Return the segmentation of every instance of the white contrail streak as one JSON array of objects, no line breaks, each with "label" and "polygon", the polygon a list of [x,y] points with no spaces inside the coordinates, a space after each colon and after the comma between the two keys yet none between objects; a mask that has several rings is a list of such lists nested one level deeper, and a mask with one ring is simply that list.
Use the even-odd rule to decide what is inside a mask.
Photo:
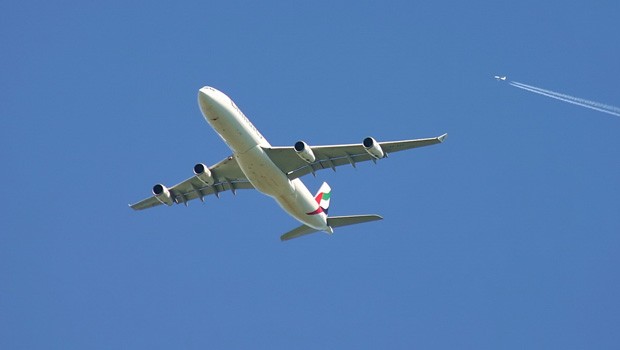
[{"label": "white contrail streak", "polygon": [[585,104],[591,105],[596,107],[609,110],[620,114],[620,108],[602,103],[585,99],[572,96],[553,91],[533,86],[522,83],[512,81],[512,83],[523,86],[527,88],[540,91],[549,94],[557,96],[579,102]]},{"label": "white contrail streak", "polygon": [[553,91],[548,90],[539,88],[525,84],[517,82],[512,81],[508,83],[512,86],[531,92],[558,100],[587,108],[616,116],[620,116],[620,108],[596,102],[578,98],[568,95],[557,93]]}]

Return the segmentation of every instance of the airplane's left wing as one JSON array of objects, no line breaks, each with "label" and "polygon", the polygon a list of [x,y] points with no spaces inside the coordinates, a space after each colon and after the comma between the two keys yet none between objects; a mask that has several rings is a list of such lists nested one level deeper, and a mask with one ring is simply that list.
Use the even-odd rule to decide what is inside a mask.
[{"label": "airplane's left wing", "polygon": [[304,143],[299,143],[294,147],[274,147],[264,148],[264,150],[278,167],[292,179],[300,177],[324,169],[334,169],[339,166],[346,165],[351,165],[355,167],[356,163],[385,158],[388,154],[409,149],[442,143],[447,136],[447,133],[437,137],[421,139],[383,142],[377,142],[371,138],[366,138],[362,144],[352,144],[321,146],[309,146]]},{"label": "airplane's left wing", "polygon": [[235,193],[237,189],[252,189],[254,188],[241,170],[235,158],[231,156],[209,168],[213,182],[212,184],[207,184],[197,176],[193,176],[182,182],[169,188],[161,188],[165,195],[166,190],[169,194],[169,198],[154,195],[130,206],[133,210],[140,210],[149,208],[163,204],[171,205],[174,203],[178,204],[182,203],[187,205],[188,201],[199,198],[203,201],[205,196],[214,195],[219,196],[219,193],[230,190]]}]

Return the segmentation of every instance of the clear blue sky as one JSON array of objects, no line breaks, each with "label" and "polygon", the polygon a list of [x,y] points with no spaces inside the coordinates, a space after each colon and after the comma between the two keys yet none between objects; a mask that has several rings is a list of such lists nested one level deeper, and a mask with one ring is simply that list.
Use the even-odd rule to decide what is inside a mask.
[{"label": "clear blue sky", "polygon": [[[5,1],[0,4],[0,102],[1,216],[0,243],[0,349],[279,349],[585,349],[613,349],[620,345],[620,118],[523,91],[492,79],[493,75],[613,105],[620,106],[620,5],[619,1],[579,2],[551,1],[387,2],[290,1],[104,2],[86,5],[83,1]],[[444,144],[392,155],[387,160],[303,178],[313,192],[326,180],[333,187],[331,214],[379,213],[385,220],[281,243],[279,235],[299,225],[268,198],[250,190],[181,206],[134,212],[126,205],[149,195],[153,183],[174,184],[190,176],[195,162],[214,164],[231,153],[202,118],[196,102],[197,90],[207,84],[226,92],[274,145],[291,145],[300,138],[311,144],[354,143],[370,135],[381,141],[451,134]]]}]

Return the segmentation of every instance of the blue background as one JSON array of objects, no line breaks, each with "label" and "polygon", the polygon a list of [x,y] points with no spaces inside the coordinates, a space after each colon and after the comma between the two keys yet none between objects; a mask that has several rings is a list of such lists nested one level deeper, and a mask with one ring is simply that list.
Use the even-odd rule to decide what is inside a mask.
[{"label": "blue background", "polygon": [[[619,1],[440,1],[423,3],[348,1],[203,1],[191,2],[113,1],[89,4],[81,1],[25,1],[0,2],[0,116],[1,202],[0,265],[0,349],[226,348],[361,349],[459,348],[474,349],[574,348],[613,349],[620,343],[620,257],[620,118],[527,92],[493,80],[493,75],[617,106],[620,80]],[[273,145],[291,145],[300,138],[311,144],[357,143],[369,135],[384,141],[451,134],[444,144],[392,155],[389,159],[303,178],[313,193],[326,180],[332,187],[331,215],[379,213],[385,220],[280,243],[279,235],[299,225],[271,199],[251,190],[181,206],[134,212],[126,205],[148,196],[153,183],[174,184],[190,176],[194,163],[214,164],[231,153],[203,119],[196,103],[197,90],[206,84],[227,92]]]}]

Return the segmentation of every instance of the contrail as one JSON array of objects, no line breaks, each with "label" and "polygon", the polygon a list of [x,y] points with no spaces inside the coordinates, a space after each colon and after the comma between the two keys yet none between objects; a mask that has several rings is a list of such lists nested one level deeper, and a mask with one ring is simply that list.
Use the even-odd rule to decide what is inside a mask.
[{"label": "contrail", "polygon": [[579,98],[564,94],[559,93],[549,90],[544,89],[513,81],[508,83],[512,86],[528,91],[541,95],[565,102],[573,104],[587,108],[616,116],[620,116],[620,108],[613,106],[608,105],[597,102]]},{"label": "contrail", "polygon": [[549,90],[513,81],[512,83],[526,87],[530,89],[537,90],[545,93],[554,95],[582,103],[609,110],[620,114],[620,108],[598,102],[576,97]]}]

